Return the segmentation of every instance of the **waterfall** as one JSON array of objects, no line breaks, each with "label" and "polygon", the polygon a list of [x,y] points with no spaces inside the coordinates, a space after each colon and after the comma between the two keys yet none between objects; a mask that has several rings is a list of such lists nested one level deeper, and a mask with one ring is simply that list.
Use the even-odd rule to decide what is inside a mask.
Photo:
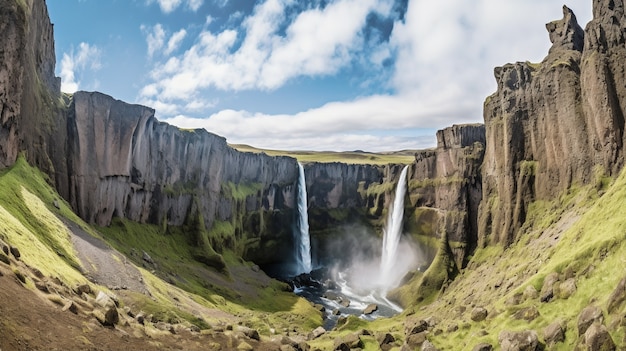
[{"label": "waterfall", "polygon": [[294,232],[294,237],[296,260],[296,274],[306,273],[310,273],[312,269],[311,264],[311,256],[310,243],[307,207],[307,196],[305,176],[304,170],[302,164],[298,163],[299,175],[297,185],[297,194],[296,198],[297,206],[297,214]]},{"label": "waterfall", "polygon": [[402,230],[404,207],[404,200],[407,187],[407,174],[408,166],[405,166],[402,171],[396,189],[394,201],[388,215],[387,225],[384,231],[382,253],[380,272],[380,283],[387,287],[394,282],[394,267],[397,257],[397,251],[399,244]]}]

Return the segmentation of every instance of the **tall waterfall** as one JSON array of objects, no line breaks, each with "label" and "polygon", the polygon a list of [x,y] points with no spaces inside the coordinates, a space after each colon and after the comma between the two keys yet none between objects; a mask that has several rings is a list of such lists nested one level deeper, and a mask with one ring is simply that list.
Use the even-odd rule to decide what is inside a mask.
[{"label": "tall waterfall", "polygon": [[297,186],[297,195],[296,199],[297,203],[297,216],[294,231],[294,238],[296,258],[296,274],[306,273],[310,273],[312,269],[311,264],[310,235],[309,235],[307,196],[305,176],[304,170],[302,164],[298,163],[299,175]]},{"label": "tall waterfall", "polygon": [[389,212],[386,229],[385,227],[384,231],[382,253],[380,272],[380,281],[385,287],[392,283],[395,275],[393,273],[402,230],[404,207],[404,199],[407,188],[407,176],[408,166],[405,166],[402,171],[396,188],[395,197],[393,204]]}]

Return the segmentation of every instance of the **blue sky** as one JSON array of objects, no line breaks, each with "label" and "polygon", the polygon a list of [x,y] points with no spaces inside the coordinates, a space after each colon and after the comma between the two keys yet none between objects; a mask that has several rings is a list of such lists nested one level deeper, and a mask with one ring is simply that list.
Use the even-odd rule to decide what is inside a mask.
[{"label": "blue sky", "polygon": [[[138,103],[155,108],[157,118],[185,128],[202,128],[225,137],[231,143],[243,143],[263,148],[301,150],[354,150],[381,151],[428,148],[435,145],[434,131],[453,124],[481,122],[483,100],[495,90],[493,67],[516,61],[541,61],[551,45],[544,24],[562,17],[563,0],[306,0],[47,0],[51,19],[54,24],[57,58],[57,75],[62,77],[62,91],[97,90],[130,103]],[[583,27],[591,18],[591,0],[569,0],[564,3],[573,9]]]}]

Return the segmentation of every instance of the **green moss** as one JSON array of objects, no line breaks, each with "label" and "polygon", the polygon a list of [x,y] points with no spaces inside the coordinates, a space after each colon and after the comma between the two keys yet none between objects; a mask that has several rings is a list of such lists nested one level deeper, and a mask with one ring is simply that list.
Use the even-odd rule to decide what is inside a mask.
[{"label": "green moss", "polygon": [[445,185],[458,184],[462,184],[468,181],[463,178],[454,176],[456,177],[445,177],[433,179],[428,178],[421,180],[413,179],[409,181],[409,191],[416,189],[431,187],[436,187]]},{"label": "green moss", "polygon": [[246,199],[248,196],[257,195],[263,189],[263,185],[260,183],[241,183],[237,184],[230,181],[222,184],[222,194],[228,198],[241,201]]},{"label": "green moss", "polygon": [[520,169],[520,174],[523,176],[534,176],[536,175],[537,167],[537,161],[523,160],[525,161],[521,161],[519,165]]}]

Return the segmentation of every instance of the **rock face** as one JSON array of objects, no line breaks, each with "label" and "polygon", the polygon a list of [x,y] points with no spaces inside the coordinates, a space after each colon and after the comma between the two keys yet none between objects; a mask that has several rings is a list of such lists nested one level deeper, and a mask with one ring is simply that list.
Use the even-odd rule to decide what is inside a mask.
[{"label": "rock face", "polygon": [[603,175],[615,175],[623,165],[624,111],[626,107],[625,64],[623,58],[626,52],[623,28],[626,24],[622,1],[601,0],[593,2],[594,18],[583,32],[570,8],[563,7],[564,19],[546,24],[553,46],[546,57],[540,64],[521,63],[509,64],[495,69],[498,91],[486,99],[484,113],[487,146],[482,170],[483,192],[479,215],[479,245],[496,243],[507,245],[516,240],[519,228],[525,222],[531,201],[552,199],[572,185],[599,182]]},{"label": "rock face", "polygon": [[0,11],[0,31],[2,35],[0,39],[0,169],[12,165],[20,152],[25,151],[33,163],[45,170],[50,170],[50,162],[47,156],[47,138],[53,126],[60,94],[60,79],[54,76],[54,72],[56,60],[54,46],[53,29],[49,19],[45,2],[38,0],[26,0],[24,1],[3,1]]},{"label": "rock face", "polygon": [[476,245],[478,229],[477,221],[478,209],[482,194],[482,185],[480,171],[485,149],[485,127],[481,124],[471,124],[469,125],[455,125],[437,132],[437,148],[416,153],[415,160],[410,169],[409,184],[409,203],[412,208],[407,220],[410,232],[422,235],[440,238],[446,233],[450,247],[458,267],[463,266],[467,255]]}]

